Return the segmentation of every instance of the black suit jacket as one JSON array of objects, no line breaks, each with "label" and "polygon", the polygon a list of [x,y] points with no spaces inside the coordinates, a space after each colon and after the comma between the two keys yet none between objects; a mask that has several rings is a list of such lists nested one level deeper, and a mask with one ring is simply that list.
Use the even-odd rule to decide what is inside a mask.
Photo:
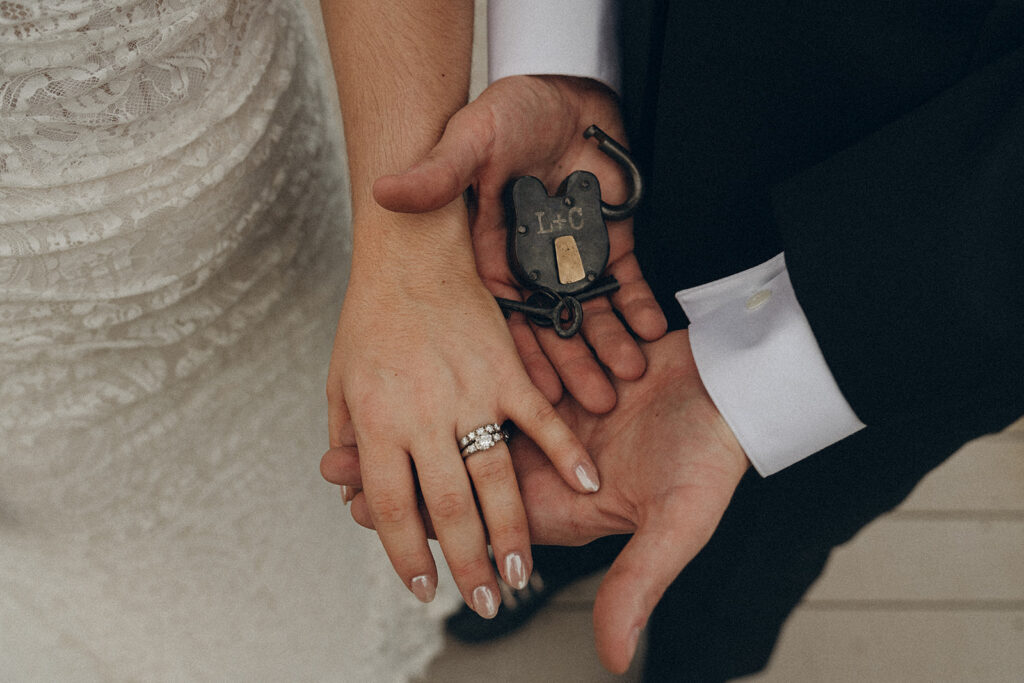
[{"label": "black suit jacket", "polygon": [[632,146],[647,176],[649,191],[636,221],[637,249],[644,271],[676,328],[686,323],[672,292],[754,266],[784,249],[795,291],[840,388],[864,423],[893,427],[923,418],[934,426],[979,404],[1024,409],[1024,3],[867,0],[824,2],[817,0],[656,0],[652,2],[622,1],[623,107]]}]

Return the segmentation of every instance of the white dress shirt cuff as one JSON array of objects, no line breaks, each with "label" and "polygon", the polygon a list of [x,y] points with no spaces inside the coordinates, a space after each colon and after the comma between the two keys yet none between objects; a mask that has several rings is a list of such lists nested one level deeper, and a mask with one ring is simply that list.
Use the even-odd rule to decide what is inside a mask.
[{"label": "white dress shirt cuff", "polygon": [[699,374],[717,408],[733,431],[754,467],[763,476],[770,475],[840,440],[864,427],[839,389],[794,293],[782,253],[771,260],[741,273],[676,293],[676,297],[690,321],[690,343]]},{"label": "white dress shirt cuff", "polygon": [[530,74],[544,74],[577,76],[598,80],[618,93],[620,77],[616,38],[616,9],[613,0],[488,0],[488,59],[489,83],[508,76]]}]

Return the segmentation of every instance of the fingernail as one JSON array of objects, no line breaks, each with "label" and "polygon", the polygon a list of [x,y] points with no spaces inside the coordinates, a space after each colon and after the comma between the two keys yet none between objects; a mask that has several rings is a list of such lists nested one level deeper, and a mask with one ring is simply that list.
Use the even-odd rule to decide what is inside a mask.
[{"label": "fingernail", "polygon": [[481,617],[488,619],[492,618],[497,614],[498,606],[493,592],[488,586],[480,586],[475,588],[472,594],[473,608]]},{"label": "fingernail", "polygon": [[595,492],[599,490],[599,486],[596,472],[593,468],[581,463],[575,467],[574,471],[578,480],[585,490],[589,492]]},{"label": "fingernail", "polygon": [[505,556],[504,566],[505,570],[504,575],[506,580],[512,588],[519,590],[525,587],[528,579],[523,560],[520,554],[516,553],[510,553]]},{"label": "fingernail", "polygon": [[351,501],[354,497],[353,491],[350,487],[345,485],[341,485],[341,495],[344,505]]},{"label": "fingernail", "polygon": [[637,626],[631,631],[627,645],[627,652],[629,660],[632,661],[636,651],[641,631],[641,628]]},{"label": "fingernail", "polygon": [[427,575],[419,575],[412,578],[410,582],[410,588],[414,595],[423,603],[429,603],[434,599],[436,590],[433,580]]}]

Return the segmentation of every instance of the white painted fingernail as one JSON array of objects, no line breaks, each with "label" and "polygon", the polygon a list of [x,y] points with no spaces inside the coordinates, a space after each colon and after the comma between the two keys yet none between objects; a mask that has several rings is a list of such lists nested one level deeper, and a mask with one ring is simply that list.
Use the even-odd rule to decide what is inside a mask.
[{"label": "white painted fingernail", "polygon": [[497,614],[498,606],[493,592],[488,586],[480,586],[475,588],[472,594],[473,608],[480,616],[487,619],[491,619]]},{"label": "white painted fingernail", "polygon": [[589,492],[595,492],[599,490],[596,473],[582,463],[575,467],[574,471],[578,480],[585,490]]},{"label": "white painted fingernail", "polygon": [[433,580],[427,575],[420,575],[411,579],[410,584],[411,591],[422,603],[429,603],[434,599],[436,590]]},{"label": "white painted fingernail", "polygon": [[504,576],[506,580],[512,588],[519,590],[525,587],[528,580],[528,578],[522,557],[517,553],[509,553],[505,558],[504,564],[505,568]]}]

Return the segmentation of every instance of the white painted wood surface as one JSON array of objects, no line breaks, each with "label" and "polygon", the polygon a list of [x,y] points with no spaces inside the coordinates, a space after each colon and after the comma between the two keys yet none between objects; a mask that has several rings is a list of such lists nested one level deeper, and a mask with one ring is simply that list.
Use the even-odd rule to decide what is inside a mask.
[{"label": "white painted wood surface", "polygon": [[1024,682],[1024,418],[1001,433],[971,442],[925,479],[901,507],[863,530],[854,540],[834,553],[825,572],[786,626],[767,671],[743,680],[749,683],[852,682]]}]

